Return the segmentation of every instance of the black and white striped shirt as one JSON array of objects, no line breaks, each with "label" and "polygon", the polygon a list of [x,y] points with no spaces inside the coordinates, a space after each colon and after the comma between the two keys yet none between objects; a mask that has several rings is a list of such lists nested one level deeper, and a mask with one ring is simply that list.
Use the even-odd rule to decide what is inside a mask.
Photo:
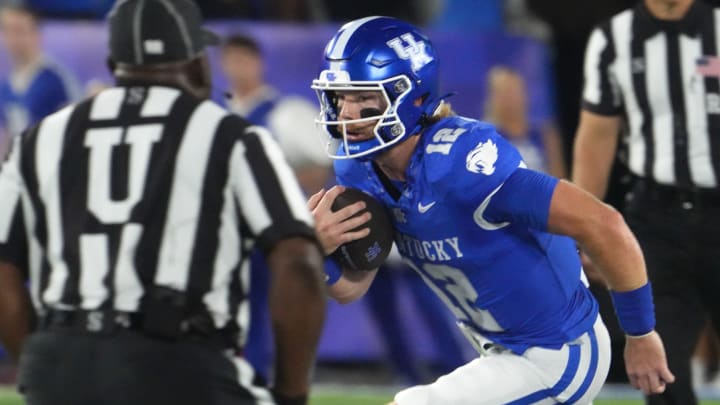
[{"label": "black and white striped shirt", "polygon": [[156,285],[197,292],[219,328],[235,320],[243,331],[247,325],[248,251],[256,244],[266,249],[285,237],[298,236],[314,237],[312,218],[296,180],[277,145],[264,128],[253,126],[210,101],[201,102],[180,90],[168,87],[127,86],[107,89],[95,97],[51,115],[15,141],[13,149],[0,174],[0,258],[29,271],[31,295],[37,309],[138,311],[140,300],[149,286]]},{"label": "black and white striped shirt", "polygon": [[627,164],[632,173],[661,184],[687,188],[717,188],[720,180],[720,45],[720,9],[714,9],[700,0],[696,0],[682,20],[672,22],[658,20],[650,14],[642,0],[635,8],[622,12],[594,30],[589,40],[585,55],[583,109],[603,115],[626,116],[625,139],[628,151]]}]

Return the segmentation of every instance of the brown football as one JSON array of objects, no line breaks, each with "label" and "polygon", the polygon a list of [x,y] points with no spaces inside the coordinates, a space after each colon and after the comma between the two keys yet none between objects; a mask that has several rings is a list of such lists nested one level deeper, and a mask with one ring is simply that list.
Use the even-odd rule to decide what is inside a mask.
[{"label": "brown football", "polygon": [[386,259],[392,249],[394,231],[392,224],[383,205],[367,193],[354,188],[346,188],[344,192],[337,196],[332,206],[333,212],[359,201],[363,201],[367,204],[365,208],[353,216],[361,215],[367,211],[371,212],[371,219],[354,230],[358,230],[366,227],[370,227],[370,233],[366,237],[343,244],[330,255],[344,268],[357,271],[369,271],[378,268]]}]

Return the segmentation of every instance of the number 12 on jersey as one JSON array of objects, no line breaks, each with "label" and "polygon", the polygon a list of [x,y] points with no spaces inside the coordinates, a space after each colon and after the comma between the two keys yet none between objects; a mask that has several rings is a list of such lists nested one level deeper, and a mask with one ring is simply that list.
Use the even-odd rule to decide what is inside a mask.
[{"label": "number 12 on jersey", "polygon": [[476,306],[476,301],[478,297],[478,293],[461,270],[445,265],[426,263],[422,265],[422,270],[413,263],[408,263],[416,272],[421,275],[426,283],[444,302],[460,322],[473,325],[481,330],[492,332],[499,332],[504,331],[489,311]]}]

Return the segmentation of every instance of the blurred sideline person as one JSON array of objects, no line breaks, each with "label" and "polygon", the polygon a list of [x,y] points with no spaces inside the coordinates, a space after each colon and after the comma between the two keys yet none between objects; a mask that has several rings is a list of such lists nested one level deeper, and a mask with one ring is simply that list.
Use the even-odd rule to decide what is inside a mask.
[{"label": "blurred sideline person", "polygon": [[227,104],[229,110],[238,114],[255,124],[266,126],[275,137],[285,153],[289,163],[295,170],[299,181],[308,192],[315,192],[326,185],[331,176],[331,165],[327,155],[314,147],[318,144],[317,135],[318,129],[313,122],[318,113],[317,107],[303,97],[294,95],[284,95],[265,81],[262,50],[256,40],[248,36],[238,34],[228,37],[223,44],[221,57],[223,70],[230,86]]},{"label": "blurred sideline person", "polygon": [[524,161],[530,169],[547,173],[558,178],[567,178],[567,173],[561,138],[559,133],[552,123],[544,123],[537,125],[530,122],[529,115],[528,95],[525,81],[519,72],[504,66],[496,66],[490,69],[487,78],[487,84],[488,94],[485,106],[485,121],[492,123],[501,135],[505,136],[519,151]]},{"label": "blurred sideline person", "polygon": [[[325,296],[322,280],[322,260],[304,197],[276,143],[265,129],[249,123],[208,100],[211,82],[205,46],[218,42],[215,35],[201,28],[201,14],[190,0],[129,0],[118,3],[109,15],[110,64],[118,85],[51,115],[13,140],[12,151],[0,174],[0,337],[20,363],[18,386],[29,405],[62,404],[307,404],[311,370],[324,318]],[[252,368],[243,357],[241,331],[247,329],[248,251],[257,245],[266,255],[271,274],[269,303],[278,352],[273,391],[257,383]],[[24,280],[28,279],[37,318],[33,328]]]},{"label": "blurred sideline person", "polygon": [[[318,113],[316,106],[298,96],[283,96],[264,80],[264,66],[262,52],[258,42],[252,37],[237,34],[228,37],[223,41],[221,53],[222,68],[230,88],[226,105],[229,110],[245,118],[253,124],[266,126],[279,144],[295,174],[303,191],[309,195],[326,186],[333,175],[329,157],[318,146],[318,127],[313,123]],[[269,275],[266,262],[261,251],[256,249],[251,256],[250,283],[252,287],[250,295],[250,317],[252,321],[247,337],[245,356],[261,377],[266,378],[270,373],[273,355],[270,315],[267,307]]]},{"label": "blurred sideline person", "polygon": [[720,67],[717,28],[720,24],[720,9],[700,0],[642,0],[634,7],[621,12],[595,27],[587,43],[585,62],[583,101],[574,149],[573,181],[600,199],[605,196],[611,169],[621,139],[626,149],[625,164],[633,177],[623,213],[645,252],[657,310],[657,328],[668,347],[668,363],[678,379],[664,394],[646,397],[647,404],[698,404],[692,385],[691,360],[699,335],[709,319],[716,331],[720,330],[720,301],[716,298],[720,284],[720,261],[717,257],[717,235],[720,231]]},{"label": "blurred sideline person", "polygon": [[[576,243],[587,251],[611,287],[618,317],[627,335],[626,366],[634,386],[646,393],[661,393],[674,378],[667,366],[662,341],[656,332],[652,296],[640,247],[619,213],[568,182],[525,168],[518,151],[487,123],[456,116],[438,91],[439,72],[436,51],[429,39],[412,25],[390,17],[367,17],[344,24],[326,47],[321,72],[312,86],[318,93],[322,111],[321,122],[327,130],[327,151],[335,160],[338,187],[312,195],[307,204],[313,211],[316,229],[325,254],[331,254],[339,245],[368,235],[369,213],[352,216],[364,208],[362,201],[333,212],[331,204],[344,187],[360,188],[378,200],[391,212],[397,246],[402,256],[447,305],[481,356],[430,384],[412,387],[399,392],[394,399],[398,405],[437,404],[463,405],[552,402],[590,404],[602,387],[609,367],[610,351],[608,334],[598,314],[598,305],[583,281]],[[377,272],[344,272],[328,275],[329,295],[341,302],[351,302],[366,293]]]},{"label": "blurred sideline person", "polygon": [[5,140],[0,135],[0,157],[3,156],[4,146],[11,137],[19,134],[28,127],[67,104],[78,100],[80,96],[78,82],[64,68],[51,61],[43,54],[39,21],[33,11],[23,6],[0,6],[0,30],[3,46],[9,57],[11,68],[10,74],[0,79],[0,132],[5,132]]}]

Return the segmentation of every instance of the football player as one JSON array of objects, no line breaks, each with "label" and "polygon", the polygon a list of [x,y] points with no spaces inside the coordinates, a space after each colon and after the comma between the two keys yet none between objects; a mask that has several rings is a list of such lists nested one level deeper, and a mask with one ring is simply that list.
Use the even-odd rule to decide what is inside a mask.
[{"label": "football player", "polygon": [[[438,57],[430,40],[413,26],[391,17],[368,17],[345,24],[326,46],[323,70],[311,86],[317,91],[322,111],[319,120],[328,133],[327,153],[334,158],[338,187],[315,194],[307,201],[316,218],[316,231],[327,255],[342,244],[368,235],[369,228],[355,229],[369,220],[368,214],[351,217],[362,209],[361,201],[333,213],[331,203],[344,187],[356,187],[374,196],[394,215],[395,241],[402,256],[447,305],[481,356],[428,385],[410,387],[398,393],[393,400],[400,405],[451,404],[481,404],[590,403],[598,393],[607,375],[610,358],[608,333],[598,314],[598,305],[584,284],[576,243],[591,256],[609,284],[620,323],[627,334],[625,356],[631,384],[647,393],[660,393],[674,378],[667,366],[662,341],[656,332],[652,297],[641,249],[619,213],[571,184],[526,168],[518,152],[489,124],[455,115],[438,90]],[[367,291],[376,273],[346,271],[328,276],[329,293],[342,303],[357,299]]]}]

